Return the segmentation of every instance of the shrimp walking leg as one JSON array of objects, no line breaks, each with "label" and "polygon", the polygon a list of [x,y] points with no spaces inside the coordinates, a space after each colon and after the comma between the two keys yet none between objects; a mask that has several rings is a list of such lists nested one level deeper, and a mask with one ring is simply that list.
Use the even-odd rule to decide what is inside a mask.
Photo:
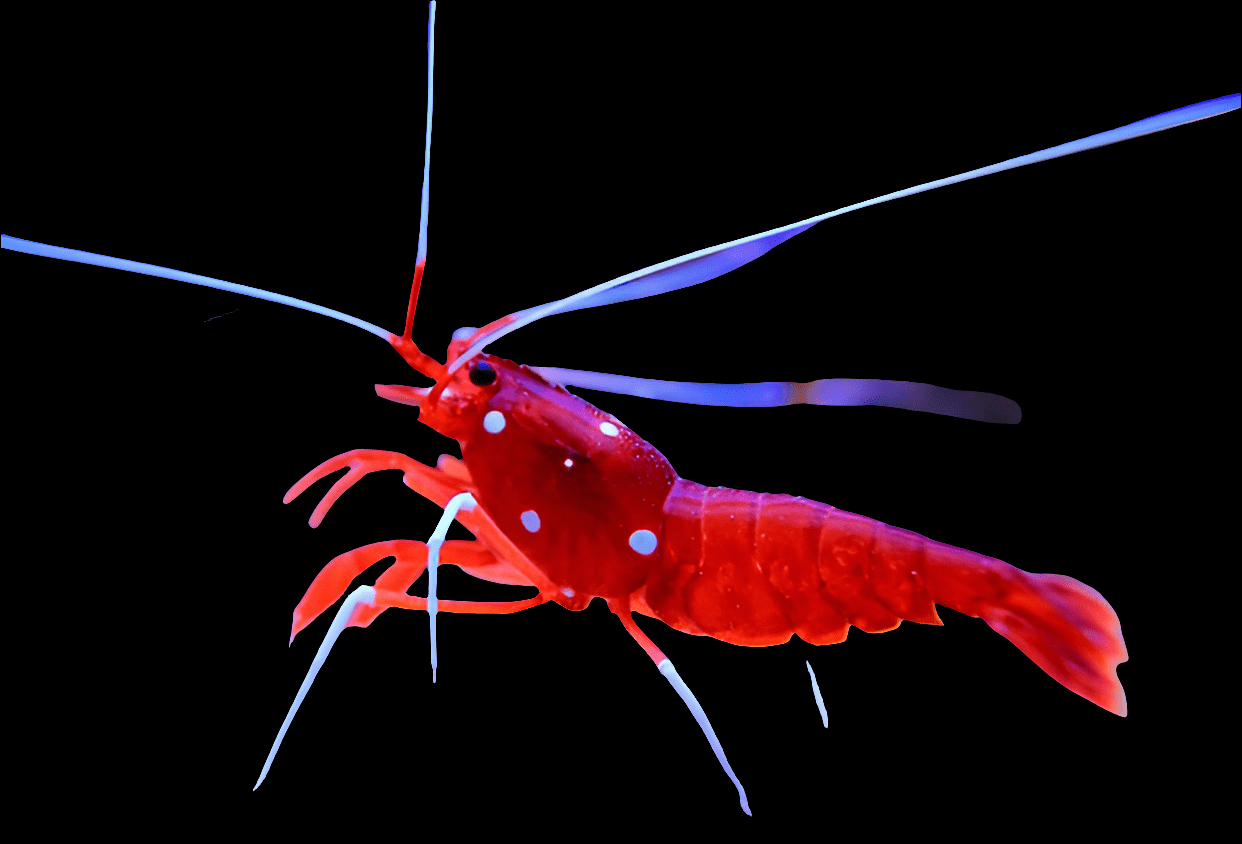
[{"label": "shrimp walking leg", "polygon": [[343,469],[349,470],[345,476],[337,480],[315,509],[309,522],[312,527],[317,527],[341,495],[368,474],[386,470],[401,470],[405,476],[406,484],[423,496],[443,508],[452,496],[463,491],[470,491],[468,483],[464,483],[458,471],[447,472],[426,466],[401,453],[370,449],[354,449],[326,460],[310,471],[292,486],[284,497],[284,503],[289,504],[316,482]]},{"label": "shrimp walking leg", "polygon": [[[440,463],[446,470],[429,467],[401,453],[369,449],[355,449],[326,460],[295,483],[285,495],[284,502],[289,504],[316,482],[343,469],[349,470],[345,476],[338,479],[316,507],[308,523],[316,528],[343,493],[369,473],[393,469],[402,471],[404,483],[415,492],[442,507],[459,492],[473,492],[465,467],[453,457],[441,456]],[[533,564],[499,529],[481,507],[472,511],[459,513],[457,520],[479,539],[494,556],[494,562],[474,561],[474,571],[469,565],[461,567],[471,574],[495,582],[517,585],[532,585],[538,587],[541,593],[556,592],[557,586]]]},{"label": "shrimp walking leg", "polygon": [[[359,610],[375,610],[377,614],[390,606],[420,610],[427,610],[427,599],[413,597],[388,589],[378,590],[374,587],[365,585],[357,588],[347,597],[338,611],[310,667],[280,728],[253,790],[257,790],[265,778],[294,717],[337,638]],[[532,599],[508,603],[490,602],[440,601],[439,611],[486,614],[515,613],[546,602],[544,597],[538,596]]]},{"label": "shrimp walking leg", "polygon": [[[395,557],[396,562],[382,573],[375,583],[376,589],[406,593],[426,567],[428,548],[425,542],[399,539],[372,543],[338,555],[320,571],[295,609],[290,640],[341,597],[354,579],[369,567],[389,557]],[[494,572],[506,576],[519,576],[476,541],[464,540],[448,540],[441,546],[440,564],[458,566],[469,573],[488,579],[487,575]],[[348,622],[348,626],[367,627],[385,608],[360,605]]]},{"label": "shrimp walking leg", "polygon": [[[479,602],[438,599],[438,612],[470,614],[513,614],[549,602],[547,597],[539,595],[529,599],[507,602]],[[426,611],[428,607],[428,599],[420,596],[411,596],[402,592],[376,589],[375,607],[380,609],[399,608],[420,611]]]},{"label": "shrimp walking leg", "polygon": [[742,785],[728,762],[718,738],[705,712],[690,689],[681,678],[672,663],[654,643],[637,626],[633,619],[628,599],[611,599],[607,603],[627,631],[652,659],[660,672],[669,682],[688,708],[703,732],[723,769],[737,789],[741,807],[748,816],[752,814]]}]

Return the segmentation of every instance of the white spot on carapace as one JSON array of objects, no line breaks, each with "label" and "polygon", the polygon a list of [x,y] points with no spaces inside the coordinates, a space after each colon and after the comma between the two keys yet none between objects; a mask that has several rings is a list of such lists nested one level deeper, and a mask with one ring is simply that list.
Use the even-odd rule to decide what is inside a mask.
[{"label": "white spot on carapace", "polygon": [[488,412],[485,416],[483,422],[484,429],[489,433],[496,434],[502,431],[506,424],[505,418],[501,412],[493,410]]},{"label": "white spot on carapace", "polygon": [[478,329],[474,327],[460,327],[453,332],[452,337],[453,340],[468,340]]},{"label": "white spot on carapace", "polygon": [[574,464],[572,459],[567,458],[563,464],[566,468],[571,468]]},{"label": "white spot on carapace", "polygon": [[602,433],[610,437],[615,437],[619,435],[619,430],[616,425],[615,425],[610,422],[602,422],[599,427]]},{"label": "white spot on carapace", "polygon": [[448,398],[454,395],[450,387],[446,387],[442,392],[442,397]]},{"label": "white spot on carapace", "polygon": [[531,509],[520,513],[520,520],[527,531],[533,533],[538,531],[541,526],[541,522],[537,513]]},{"label": "white spot on carapace", "polygon": [[567,587],[562,587],[561,591],[565,596],[569,598],[573,598],[575,594],[573,590]]},{"label": "white spot on carapace", "polygon": [[629,538],[629,546],[638,553],[644,555],[649,555],[657,548],[657,539],[654,533],[645,529],[633,532]]}]

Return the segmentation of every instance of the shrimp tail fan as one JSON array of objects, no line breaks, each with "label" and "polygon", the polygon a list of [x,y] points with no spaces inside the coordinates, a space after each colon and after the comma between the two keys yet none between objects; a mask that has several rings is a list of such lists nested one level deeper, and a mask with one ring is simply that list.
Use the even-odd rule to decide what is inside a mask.
[{"label": "shrimp tail fan", "polygon": [[937,543],[927,553],[923,579],[934,602],[971,616],[983,618],[991,628],[1010,641],[1054,679],[1073,692],[1111,712],[1124,717],[1127,713],[1126,695],[1117,675],[1117,665],[1129,659],[1117,614],[1098,591],[1068,576],[1027,573],[999,560]]}]

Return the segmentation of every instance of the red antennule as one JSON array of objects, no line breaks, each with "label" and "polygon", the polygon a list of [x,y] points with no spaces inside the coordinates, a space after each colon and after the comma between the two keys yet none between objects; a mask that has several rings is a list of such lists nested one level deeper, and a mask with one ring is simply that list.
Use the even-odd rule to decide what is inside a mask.
[{"label": "red antennule", "polygon": [[389,342],[408,364],[418,372],[438,382],[446,376],[445,365],[422,352],[412,340],[412,327],[423,274],[426,262],[425,258],[416,264],[410,295],[403,335],[399,337],[395,335],[389,335]]}]

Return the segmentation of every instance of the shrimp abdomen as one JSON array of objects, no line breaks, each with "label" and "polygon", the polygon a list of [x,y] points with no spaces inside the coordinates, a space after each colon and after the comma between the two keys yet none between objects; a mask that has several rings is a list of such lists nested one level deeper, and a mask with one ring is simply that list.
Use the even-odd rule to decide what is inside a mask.
[{"label": "shrimp abdomen", "polygon": [[1027,573],[999,560],[930,540],[914,533],[803,498],[707,487],[677,478],[665,503],[662,550],[644,590],[645,603],[659,618],[678,629],[742,645],[759,646],[784,643],[795,633],[813,645],[843,642],[851,625],[870,633],[892,630],[903,620],[940,625],[936,603],[985,620],[1058,682],[1109,711],[1125,715],[1125,698],[1115,667],[1127,657],[1116,614],[1095,589],[1063,575]]},{"label": "shrimp abdomen", "polygon": [[683,631],[708,635],[736,644],[758,646],[783,643],[795,634],[814,645],[843,642],[851,625],[872,633],[894,629],[904,619],[939,625],[932,600],[917,572],[922,537],[804,498],[704,486],[678,478],[664,504],[664,536],[661,555],[646,586],[645,601],[661,619]]}]

